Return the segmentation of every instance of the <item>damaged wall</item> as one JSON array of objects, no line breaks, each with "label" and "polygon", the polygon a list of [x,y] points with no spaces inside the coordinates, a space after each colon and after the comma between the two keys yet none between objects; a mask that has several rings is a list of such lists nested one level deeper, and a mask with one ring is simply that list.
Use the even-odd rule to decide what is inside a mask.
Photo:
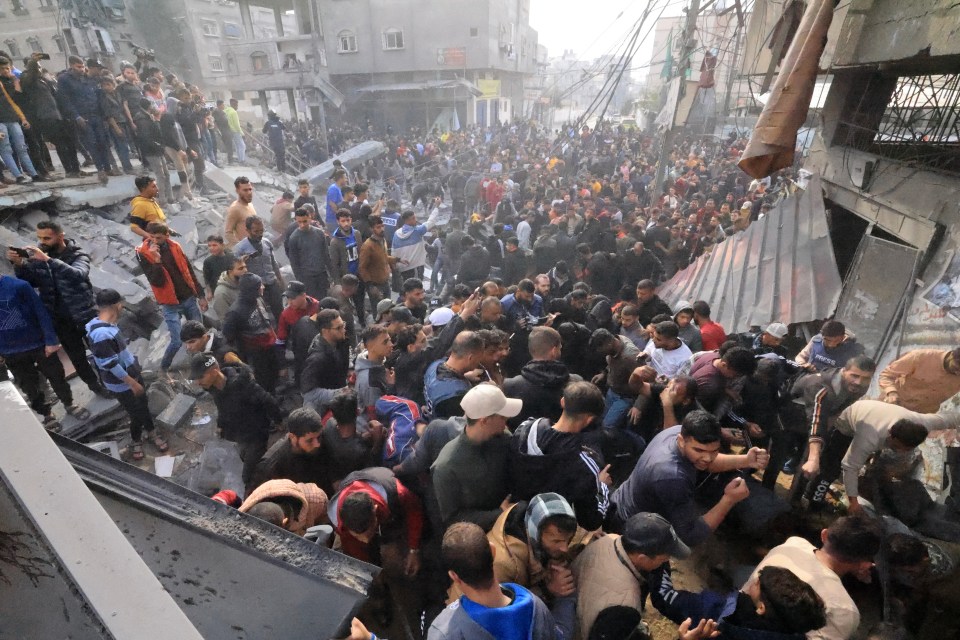
[{"label": "damaged wall", "polygon": [[923,58],[960,55],[960,20],[958,16],[958,3],[954,0],[852,0],[843,23],[843,28],[836,43],[832,65],[841,67],[903,60],[918,56]]}]

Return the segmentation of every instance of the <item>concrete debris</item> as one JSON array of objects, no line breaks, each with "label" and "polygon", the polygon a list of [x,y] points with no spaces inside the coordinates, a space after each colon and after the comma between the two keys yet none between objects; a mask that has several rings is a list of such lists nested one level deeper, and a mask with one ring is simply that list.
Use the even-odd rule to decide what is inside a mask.
[{"label": "concrete debris", "polygon": [[242,478],[243,466],[236,443],[219,439],[206,442],[198,465],[188,483],[186,488],[204,495],[211,495],[220,490],[230,489],[242,497],[246,494]]},{"label": "concrete debris", "polygon": [[196,398],[180,393],[178,393],[173,399],[156,418],[156,422],[160,426],[170,430],[176,430],[185,425],[192,417],[194,408],[197,402]]}]

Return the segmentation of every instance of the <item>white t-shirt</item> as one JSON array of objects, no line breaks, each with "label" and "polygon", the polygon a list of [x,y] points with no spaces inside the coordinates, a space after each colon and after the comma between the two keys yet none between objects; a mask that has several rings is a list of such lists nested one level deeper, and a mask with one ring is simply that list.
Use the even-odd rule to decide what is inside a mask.
[{"label": "white t-shirt", "polygon": [[658,374],[671,378],[675,377],[681,366],[690,358],[692,354],[688,346],[681,341],[680,347],[670,351],[655,347],[653,340],[650,340],[643,351],[650,356],[650,365],[656,370]]},{"label": "white t-shirt", "polygon": [[858,627],[860,619],[859,611],[852,599],[846,591],[839,576],[820,562],[814,554],[816,548],[805,539],[798,537],[791,537],[785,543],[772,549],[761,562],[748,580],[744,587],[756,579],[759,570],[766,566],[775,566],[785,568],[791,571],[800,579],[810,585],[824,601],[827,624],[821,629],[808,632],[805,637],[809,640],[847,640]]}]

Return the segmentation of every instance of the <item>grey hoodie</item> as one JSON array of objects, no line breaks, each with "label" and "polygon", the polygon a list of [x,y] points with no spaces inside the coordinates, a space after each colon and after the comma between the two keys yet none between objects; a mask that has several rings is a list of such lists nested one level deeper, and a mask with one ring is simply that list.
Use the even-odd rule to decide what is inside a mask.
[{"label": "grey hoodie", "polygon": [[214,296],[213,305],[214,310],[221,322],[225,319],[227,312],[239,296],[239,290],[238,283],[234,282],[227,272],[223,272],[218,281]]},{"label": "grey hoodie", "polygon": [[375,362],[366,358],[365,352],[356,358],[354,367],[356,374],[355,388],[358,399],[358,406],[362,412],[366,413],[368,418],[375,418],[375,406],[380,397],[393,391],[393,385],[388,385],[386,379],[386,369],[383,363]]}]

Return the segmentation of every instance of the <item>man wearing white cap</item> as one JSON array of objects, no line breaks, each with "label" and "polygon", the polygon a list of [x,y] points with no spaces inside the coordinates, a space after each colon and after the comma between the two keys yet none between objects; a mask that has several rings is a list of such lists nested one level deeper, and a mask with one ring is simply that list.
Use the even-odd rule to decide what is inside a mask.
[{"label": "man wearing white cap", "polygon": [[788,334],[788,329],[786,325],[780,322],[771,322],[763,331],[756,334],[749,333],[741,334],[740,341],[741,345],[753,351],[755,355],[774,354],[785,358],[786,350],[782,345],[783,341]]},{"label": "man wearing white cap", "polygon": [[506,429],[506,419],[516,416],[521,410],[523,401],[506,397],[498,386],[490,384],[481,384],[471,389],[461,400],[460,404],[466,418],[466,425],[462,433],[444,447],[431,469],[431,476],[438,503],[441,520],[445,526],[458,521],[475,522],[487,532],[509,503],[508,488],[508,451],[510,436]]}]

